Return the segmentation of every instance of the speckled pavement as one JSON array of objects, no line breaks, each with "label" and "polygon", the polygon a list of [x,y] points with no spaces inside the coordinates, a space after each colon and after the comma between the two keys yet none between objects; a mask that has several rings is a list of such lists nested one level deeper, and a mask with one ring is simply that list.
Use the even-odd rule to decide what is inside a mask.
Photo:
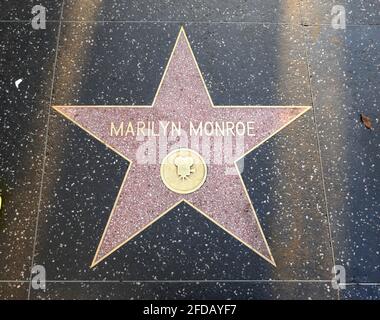
[{"label": "speckled pavement", "polygon": [[[379,18],[380,4],[376,1],[340,1],[347,13],[346,30],[334,29],[330,23],[333,1],[286,0],[172,1],[141,1],[104,0],[88,1],[70,0],[38,1],[48,9],[46,30],[34,30],[30,23],[33,1],[3,1],[0,5],[0,98],[2,124],[1,147],[1,195],[3,200],[0,217],[0,299],[376,299],[380,299],[379,136],[379,51],[380,39]],[[311,109],[292,121],[244,157],[244,168],[241,177],[275,264],[270,263],[185,201],[179,204],[96,265],[91,265],[130,163],[125,158],[65,117],[51,106],[123,106],[152,104],[181,27],[185,28],[188,40],[214,106],[311,106]],[[32,266],[43,266],[46,271],[46,290],[32,287]],[[344,285],[337,289],[332,282],[334,265],[346,271]],[[255,128],[261,126],[270,131],[268,116],[258,110],[255,114]],[[370,117],[373,129],[366,129],[360,120],[360,113]],[[225,186],[225,194],[234,189],[232,183]],[[257,234],[246,227],[240,234]],[[221,196],[216,207],[224,208]],[[17,89],[14,82],[23,79]]]}]

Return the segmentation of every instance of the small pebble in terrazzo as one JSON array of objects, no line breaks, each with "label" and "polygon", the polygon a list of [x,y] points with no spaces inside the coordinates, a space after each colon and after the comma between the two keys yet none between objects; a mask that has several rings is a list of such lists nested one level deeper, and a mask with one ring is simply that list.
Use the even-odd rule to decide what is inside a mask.
[{"label": "small pebble in terrazzo", "polygon": [[20,85],[23,80],[24,79],[19,79],[15,81],[15,84],[16,88],[19,88]]}]

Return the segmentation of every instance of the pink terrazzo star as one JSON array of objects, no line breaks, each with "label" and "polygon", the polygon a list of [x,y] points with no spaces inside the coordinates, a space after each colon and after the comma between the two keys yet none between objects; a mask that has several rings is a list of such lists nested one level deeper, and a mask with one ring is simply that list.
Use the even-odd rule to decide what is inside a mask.
[{"label": "pink terrazzo star", "polygon": [[[138,157],[141,146],[146,140],[142,141],[134,136],[110,136],[110,123],[152,121],[182,122],[182,131],[189,133],[189,121],[196,123],[210,121],[251,122],[254,128],[252,136],[244,136],[241,153],[234,143],[228,153],[233,155],[233,163],[264,142],[305,112],[311,107],[304,106],[239,106],[214,106],[209,95],[184,30],[181,28],[173,52],[154,100],[152,106],[54,106],[55,109],[94,137],[131,162],[122,184],[106,227],[92,263],[93,267],[157,220],[183,200],[273,265],[275,262],[267,243],[259,222],[240,175],[237,171],[237,167],[232,167],[236,174],[227,174],[226,163],[213,163],[212,157],[200,147],[196,149],[207,161],[207,178],[202,187],[190,194],[177,194],[166,187],[159,176],[162,157],[154,163],[142,163]],[[211,152],[217,152],[224,154],[225,150],[219,150],[216,143],[211,142]],[[167,151],[174,148],[173,141],[164,146]]]}]

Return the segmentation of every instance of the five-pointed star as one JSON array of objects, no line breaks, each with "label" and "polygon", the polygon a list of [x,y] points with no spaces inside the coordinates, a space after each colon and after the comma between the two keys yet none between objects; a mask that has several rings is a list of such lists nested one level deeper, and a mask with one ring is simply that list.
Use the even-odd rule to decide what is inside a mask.
[{"label": "five-pointed star", "polygon": [[[188,194],[179,194],[167,189],[160,177],[160,161],[153,163],[139,163],[137,158],[142,142],[132,136],[116,136],[110,134],[110,124],[131,121],[180,121],[184,124],[182,130],[189,132],[189,119],[194,123],[209,121],[225,121],[236,122],[249,121],[254,124],[254,135],[244,137],[243,152],[235,154],[238,150],[236,146],[232,146],[235,164],[248,153],[307,111],[310,107],[304,106],[214,106],[207,89],[188,40],[185,31],[181,28],[154,100],[151,106],[54,106],[53,108],[131,163],[123,181],[92,263],[93,267],[183,201],[189,204],[217,225],[275,266],[274,260],[240,174],[226,174],[226,163],[207,163],[207,179],[200,189]],[[202,156],[207,157],[202,150],[197,150]],[[217,150],[216,144],[213,150]]]}]

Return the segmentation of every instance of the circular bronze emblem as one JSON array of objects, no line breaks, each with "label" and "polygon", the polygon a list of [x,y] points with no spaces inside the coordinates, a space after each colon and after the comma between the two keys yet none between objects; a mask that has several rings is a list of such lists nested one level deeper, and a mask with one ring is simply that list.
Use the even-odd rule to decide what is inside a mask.
[{"label": "circular bronze emblem", "polygon": [[182,149],[175,150],[169,153],[164,159],[161,166],[161,178],[166,187],[172,191],[181,194],[186,194],[191,193],[197,190],[202,186],[206,179],[207,173],[207,167],[205,161],[198,153],[193,150],[185,148],[180,148]]}]

